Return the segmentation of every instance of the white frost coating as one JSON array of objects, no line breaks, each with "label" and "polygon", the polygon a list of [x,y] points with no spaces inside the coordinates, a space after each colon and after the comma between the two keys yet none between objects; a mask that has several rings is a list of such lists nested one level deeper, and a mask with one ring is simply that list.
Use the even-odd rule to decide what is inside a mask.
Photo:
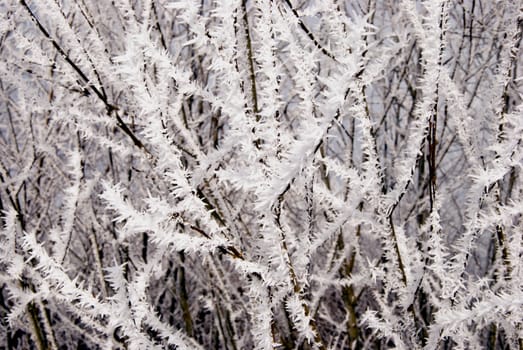
[{"label": "white frost coating", "polygon": [[120,349],[361,349],[520,348],[522,323],[523,113],[522,99],[521,12],[518,2],[482,0],[438,1],[197,0],[31,1],[4,0],[0,5],[0,310],[0,337],[11,334],[11,343],[36,349],[87,348]]}]

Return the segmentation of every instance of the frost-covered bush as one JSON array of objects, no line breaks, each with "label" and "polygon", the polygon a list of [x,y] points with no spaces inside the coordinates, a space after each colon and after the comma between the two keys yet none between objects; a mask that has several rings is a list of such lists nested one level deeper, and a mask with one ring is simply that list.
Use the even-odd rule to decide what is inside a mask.
[{"label": "frost-covered bush", "polygon": [[113,0],[0,0],[0,349],[387,349],[523,349],[523,199],[522,12],[519,1],[469,0],[343,0]]}]

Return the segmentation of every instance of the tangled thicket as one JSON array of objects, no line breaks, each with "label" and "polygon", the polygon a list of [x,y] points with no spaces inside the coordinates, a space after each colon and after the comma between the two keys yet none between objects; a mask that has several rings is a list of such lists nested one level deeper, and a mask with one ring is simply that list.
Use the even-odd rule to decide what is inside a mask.
[{"label": "tangled thicket", "polygon": [[523,349],[523,204],[522,9],[520,1],[468,0],[200,0],[0,0],[0,349],[328,349],[466,349]]}]

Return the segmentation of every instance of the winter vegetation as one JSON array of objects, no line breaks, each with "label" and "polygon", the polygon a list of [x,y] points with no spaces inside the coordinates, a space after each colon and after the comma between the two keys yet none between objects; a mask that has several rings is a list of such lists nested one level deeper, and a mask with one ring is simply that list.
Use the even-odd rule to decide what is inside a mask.
[{"label": "winter vegetation", "polygon": [[523,8],[518,0],[0,0],[0,349],[426,349],[523,349],[523,56],[521,52]]}]

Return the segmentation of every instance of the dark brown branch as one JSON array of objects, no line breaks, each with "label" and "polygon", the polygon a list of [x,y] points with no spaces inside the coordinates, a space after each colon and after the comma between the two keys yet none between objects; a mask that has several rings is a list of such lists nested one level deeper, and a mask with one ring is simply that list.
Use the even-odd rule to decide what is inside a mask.
[{"label": "dark brown branch", "polygon": [[287,5],[291,10],[294,16],[298,19],[298,23],[301,29],[304,31],[307,36],[321,52],[327,56],[335,61],[337,61],[334,55],[322,45],[319,42],[314,35],[309,29],[302,21],[300,16],[297,11],[293,6],[290,0],[284,0]]},{"label": "dark brown branch", "polygon": [[[42,34],[51,42],[53,46],[60,54],[72,69],[80,76],[83,81],[105,105],[107,110],[107,114],[111,115],[114,111],[117,122],[117,125],[126,135],[130,137],[134,144],[139,148],[150,154],[143,144],[136,136],[116,112],[119,108],[114,105],[109,103],[105,94],[101,91],[93,84],[92,84],[87,76],[81,69],[69,56],[60,45],[49,33],[35,15],[25,0],[20,0],[21,5],[26,9],[30,16],[37,26]],[[88,96],[89,95],[88,91],[86,91]]]}]

